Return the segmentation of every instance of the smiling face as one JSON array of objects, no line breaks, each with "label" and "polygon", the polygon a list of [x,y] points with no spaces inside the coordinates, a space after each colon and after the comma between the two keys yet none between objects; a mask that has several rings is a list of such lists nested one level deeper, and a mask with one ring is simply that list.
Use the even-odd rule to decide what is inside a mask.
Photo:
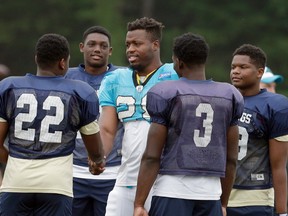
[{"label": "smiling face", "polygon": [[85,68],[88,72],[90,67],[92,69],[95,68],[100,68],[104,67],[106,68],[108,64],[109,57],[112,53],[112,48],[110,45],[108,37],[106,35],[99,33],[92,33],[88,35],[84,43],[80,43],[80,52],[82,52],[84,56],[84,60]]},{"label": "smiling face", "polygon": [[139,30],[128,31],[126,37],[126,55],[130,65],[133,69],[139,72],[143,72],[153,61],[155,57],[159,51],[159,41],[152,41],[150,35],[144,30],[141,29]]},{"label": "smiling face", "polygon": [[247,92],[255,92],[255,93],[259,92],[259,85],[263,72],[263,68],[258,68],[251,60],[249,56],[245,55],[235,55],[232,60],[230,76],[232,84],[242,92],[242,93]]}]

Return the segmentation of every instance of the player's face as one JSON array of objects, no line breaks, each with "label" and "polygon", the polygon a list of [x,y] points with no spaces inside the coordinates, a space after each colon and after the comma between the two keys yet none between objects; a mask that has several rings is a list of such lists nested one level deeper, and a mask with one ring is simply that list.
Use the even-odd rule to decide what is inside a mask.
[{"label": "player's face", "polygon": [[133,69],[139,71],[137,72],[141,72],[153,61],[154,57],[154,52],[156,47],[155,43],[158,43],[154,41],[151,41],[150,36],[145,30],[135,30],[133,31],[128,31],[126,37],[126,55],[130,65]]},{"label": "player's face", "polygon": [[261,78],[262,75],[260,70],[253,64],[249,56],[245,55],[235,55],[232,60],[230,76],[232,84],[237,88],[241,90],[245,90],[257,88],[259,89],[259,82]]},{"label": "player's face", "polygon": [[82,52],[84,56],[84,61],[85,67],[99,68],[100,67],[107,66],[109,58],[109,57],[112,53],[112,48],[110,45],[108,37],[106,35],[98,33],[92,33],[90,34],[89,34],[84,42],[85,43],[80,43],[80,52]]}]

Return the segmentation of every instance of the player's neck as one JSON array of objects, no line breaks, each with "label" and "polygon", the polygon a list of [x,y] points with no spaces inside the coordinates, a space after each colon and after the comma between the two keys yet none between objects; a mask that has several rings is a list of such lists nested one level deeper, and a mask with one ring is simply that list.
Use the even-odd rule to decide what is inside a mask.
[{"label": "player's neck", "polygon": [[206,80],[205,69],[205,65],[196,65],[198,66],[186,67],[183,69],[183,77],[184,77],[189,80]]},{"label": "player's neck", "polygon": [[136,73],[140,76],[146,76],[152,72],[158,69],[162,64],[163,63],[159,60],[160,61],[150,64],[141,70],[136,70]]},{"label": "player's neck", "polygon": [[239,90],[243,96],[253,96],[259,94],[260,90],[261,92],[259,85],[255,85],[255,86],[244,89],[239,89]]},{"label": "player's neck", "polygon": [[65,74],[64,70],[63,72],[61,71],[62,72],[49,70],[38,69],[36,73],[36,76],[50,77],[57,76],[64,76]]},{"label": "player's neck", "polygon": [[104,65],[100,67],[96,67],[86,66],[85,64],[85,72],[86,72],[92,75],[99,75],[105,72],[109,69],[108,65]]}]

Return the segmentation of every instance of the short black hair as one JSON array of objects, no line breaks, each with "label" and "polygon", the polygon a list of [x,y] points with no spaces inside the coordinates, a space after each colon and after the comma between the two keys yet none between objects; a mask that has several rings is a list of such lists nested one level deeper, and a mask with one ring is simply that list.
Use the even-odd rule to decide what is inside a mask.
[{"label": "short black hair", "polygon": [[89,34],[96,33],[102,34],[108,37],[109,43],[111,46],[111,35],[109,31],[105,28],[101,26],[93,26],[89,28],[83,33],[83,41],[84,43],[86,39]]},{"label": "short black hair", "polygon": [[174,40],[173,49],[173,53],[178,59],[182,61],[186,64],[190,65],[205,64],[209,53],[209,47],[205,40],[202,36],[189,32],[175,38]]},{"label": "short black hair", "polygon": [[151,39],[152,41],[157,40],[161,41],[162,39],[162,30],[164,27],[164,25],[160,22],[156,21],[155,19],[146,17],[142,17],[131,22],[128,22],[127,26],[127,30],[129,31],[140,30],[144,30],[151,35]]},{"label": "short black hair", "polygon": [[50,33],[49,34],[45,34],[39,38],[36,44],[35,50],[35,54],[37,58],[36,60],[39,67],[44,69],[53,67],[54,65],[57,61],[61,61],[61,59],[67,60],[70,54],[69,45],[69,43],[67,39],[63,36],[58,34]]},{"label": "short black hair", "polygon": [[235,50],[232,56],[234,57],[236,55],[244,55],[249,56],[252,62],[256,67],[261,68],[265,68],[266,63],[267,59],[266,53],[260,48],[254,45],[248,44],[244,44]]}]

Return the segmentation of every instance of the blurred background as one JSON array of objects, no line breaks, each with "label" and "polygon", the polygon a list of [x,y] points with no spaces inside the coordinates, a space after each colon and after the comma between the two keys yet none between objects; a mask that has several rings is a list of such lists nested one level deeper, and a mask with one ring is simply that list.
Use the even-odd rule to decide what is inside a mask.
[{"label": "blurred background", "polygon": [[76,66],[83,61],[83,57],[79,50],[79,44],[82,39],[82,34],[85,29],[93,25],[101,25],[107,28],[112,34],[113,55],[110,60],[117,65],[127,65],[125,54],[125,40],[127,23],[143,16],[152,17],[163,23],[165,27],[163,34],[161,53],[163,62],[171,62],[173,38],[183,33],[190,31],[204,36],[210,46],[210,54],[207,67],[207,77],[217,81],[223,81],[230,82],[229,77],[232,52],[243,43],[250,43],[261,47],[266,53],[268,57],[267,64],[275,74],[284,75],[285,81],[277,86],[277,92],[288,95],[288,54],[288,0],[256,0],[250,1],[228,0],[203,0],[199,1],[187,0],[172,1],[168,0],[38,0],[0,0],[0,64],[6,65],[10,70],[10,75],[23,75],[27,73],[35,73],[36,67],[34,61],[34,47],[37,40],[44,33],[57,33],[65,35],[70,42],[71,50],[70,66]]}]

